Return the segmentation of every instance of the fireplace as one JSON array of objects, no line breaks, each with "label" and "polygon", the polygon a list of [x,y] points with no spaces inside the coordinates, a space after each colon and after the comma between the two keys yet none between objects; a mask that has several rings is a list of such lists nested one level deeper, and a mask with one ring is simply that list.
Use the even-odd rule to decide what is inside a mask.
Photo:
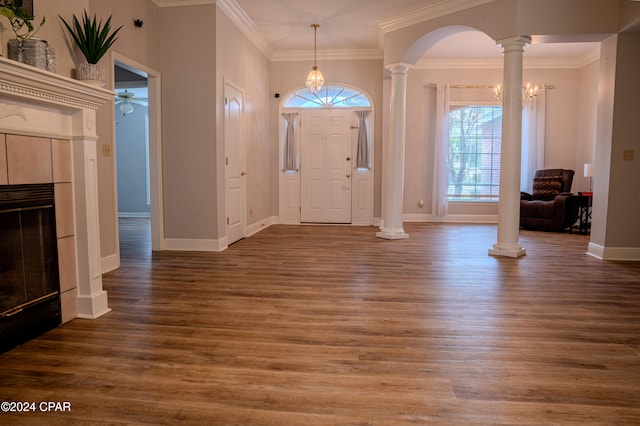
[{"label": "fireplace", "polygon": [[50,184],[0,185],[0,353],[10,349],[61,324],[60,287],[57,248],[54,185]]},{"label": "fireplace", "polygon": [[[0,231],[5,232],[5,222],[33,222],[42,227],[43,234],[54,234],[56,239],[41,246],[38,256],[48,261],[47,266],[39,269],[37,275],[55,277],[57,268],[58,288],[43,284],[36,291],[22,290],[37,295],[38,303],[30,304],[27,297],[0,295],[0,312],[3,318],[19,317],[22,312],[33,309],[58,312],[59,319],[52,319],[43,329],[79,318],[94,319],[109,312],[107,294],[102,287],[98,188],[97,109],[106,104],[113,103],[114,95],[112,91],[0,57],[0,189],[47,184],[48,200],[37,214],[29,209],[35,205],[23,207],[5,206]],[[0,253],[3,274],[18,274],[4,264],[4,254]],[[4,242],[4,235],[0,244],[1,251],[11,251],[14,243]],[[12,279],[11,290],[19,288],[17,277]],[[9,211],[17,208],[22,209],[20,217]],[[30,239],[32,232],[28,231],[20,237]],[[13,237],[15,231],[8,231]]]}]

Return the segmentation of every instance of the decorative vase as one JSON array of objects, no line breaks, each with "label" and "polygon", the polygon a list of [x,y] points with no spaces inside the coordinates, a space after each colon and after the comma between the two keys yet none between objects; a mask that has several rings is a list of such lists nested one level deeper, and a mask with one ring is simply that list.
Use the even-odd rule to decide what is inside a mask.
[{"label": "decorative vase", "polygon": [[56,49],[48,45],[47,41],[33,38],[25,40],[11,39],[8,43],[8,57],[13,60],[52,72],[57,72]]},{"label": "decorative vase", "polygon": [[88,83],[101,87],[105,85],[105,68],[99,64],[84,63],[76,65],[76,72],[75,76],[77,80],[84,81]]}]

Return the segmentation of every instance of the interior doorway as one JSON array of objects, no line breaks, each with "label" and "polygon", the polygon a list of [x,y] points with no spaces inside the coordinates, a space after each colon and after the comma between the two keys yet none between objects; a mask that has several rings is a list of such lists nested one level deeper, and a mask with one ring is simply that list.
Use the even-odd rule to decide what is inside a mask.
[{"label": "interior doorway", "polygon": [[[125,219],[137,219],[149,221],[144,229],[150,230],[151,251],[164,250],[163,214],[162,209],[162,180],[160,128],[160,75],[155,71],[119,55],[114,53],[114,86],[116,94],[116,102],[114,111],[115,123],[115,159],[114,163],[118,202],[118,217]],[[118,232],[118,247],[121,238]]]},{"label": "interior doorway", "polygon": [[118,213],[118,218],[145,218],[150,219],[150,191],[148,93],[147,79],[115,65],[115,82],[116,100],[115,104],[116,150]]}]

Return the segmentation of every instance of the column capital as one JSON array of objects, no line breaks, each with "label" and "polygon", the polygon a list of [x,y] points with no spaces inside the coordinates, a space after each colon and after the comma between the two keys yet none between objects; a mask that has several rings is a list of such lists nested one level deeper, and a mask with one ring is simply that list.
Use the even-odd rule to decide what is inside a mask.
[{"label": "column capital", "polygon": [[509,48],[518,48],[523,49],[526,44],[530,44],[532,40],[530,36],[513,36],[502,39],[496,40],[496,44],[501,46],[505,50]]},{"label": "column capital", "polygon": [[410,68],[411,70],[412,66],[412,65],[407,63],[399,62],[398,63],[394,63],[386,65],[385,64],[385,68],[389,70],[393,74],[407,74]]}]

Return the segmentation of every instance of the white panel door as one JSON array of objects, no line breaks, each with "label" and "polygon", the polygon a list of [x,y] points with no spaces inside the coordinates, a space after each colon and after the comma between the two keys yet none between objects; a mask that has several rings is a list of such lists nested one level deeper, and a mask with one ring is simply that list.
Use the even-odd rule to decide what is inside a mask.
[{"label": "white panel door", "polygon": [[245,153],[243,131],[243,93],[229,85],[225,85],[225,114],[224,118],[225,154],[226,198],[227,244],[231,244],[241,239],[245,236],[246,223],[245,212],[246,197],[245,180]]},{"label": "white panel door", "polygon": [[301,110],[301,222],[330,223],[351,223],[351,171],[352,167],[351,152],[351,123],[353,112],[349,109],[335,109],[331,110]]}]

